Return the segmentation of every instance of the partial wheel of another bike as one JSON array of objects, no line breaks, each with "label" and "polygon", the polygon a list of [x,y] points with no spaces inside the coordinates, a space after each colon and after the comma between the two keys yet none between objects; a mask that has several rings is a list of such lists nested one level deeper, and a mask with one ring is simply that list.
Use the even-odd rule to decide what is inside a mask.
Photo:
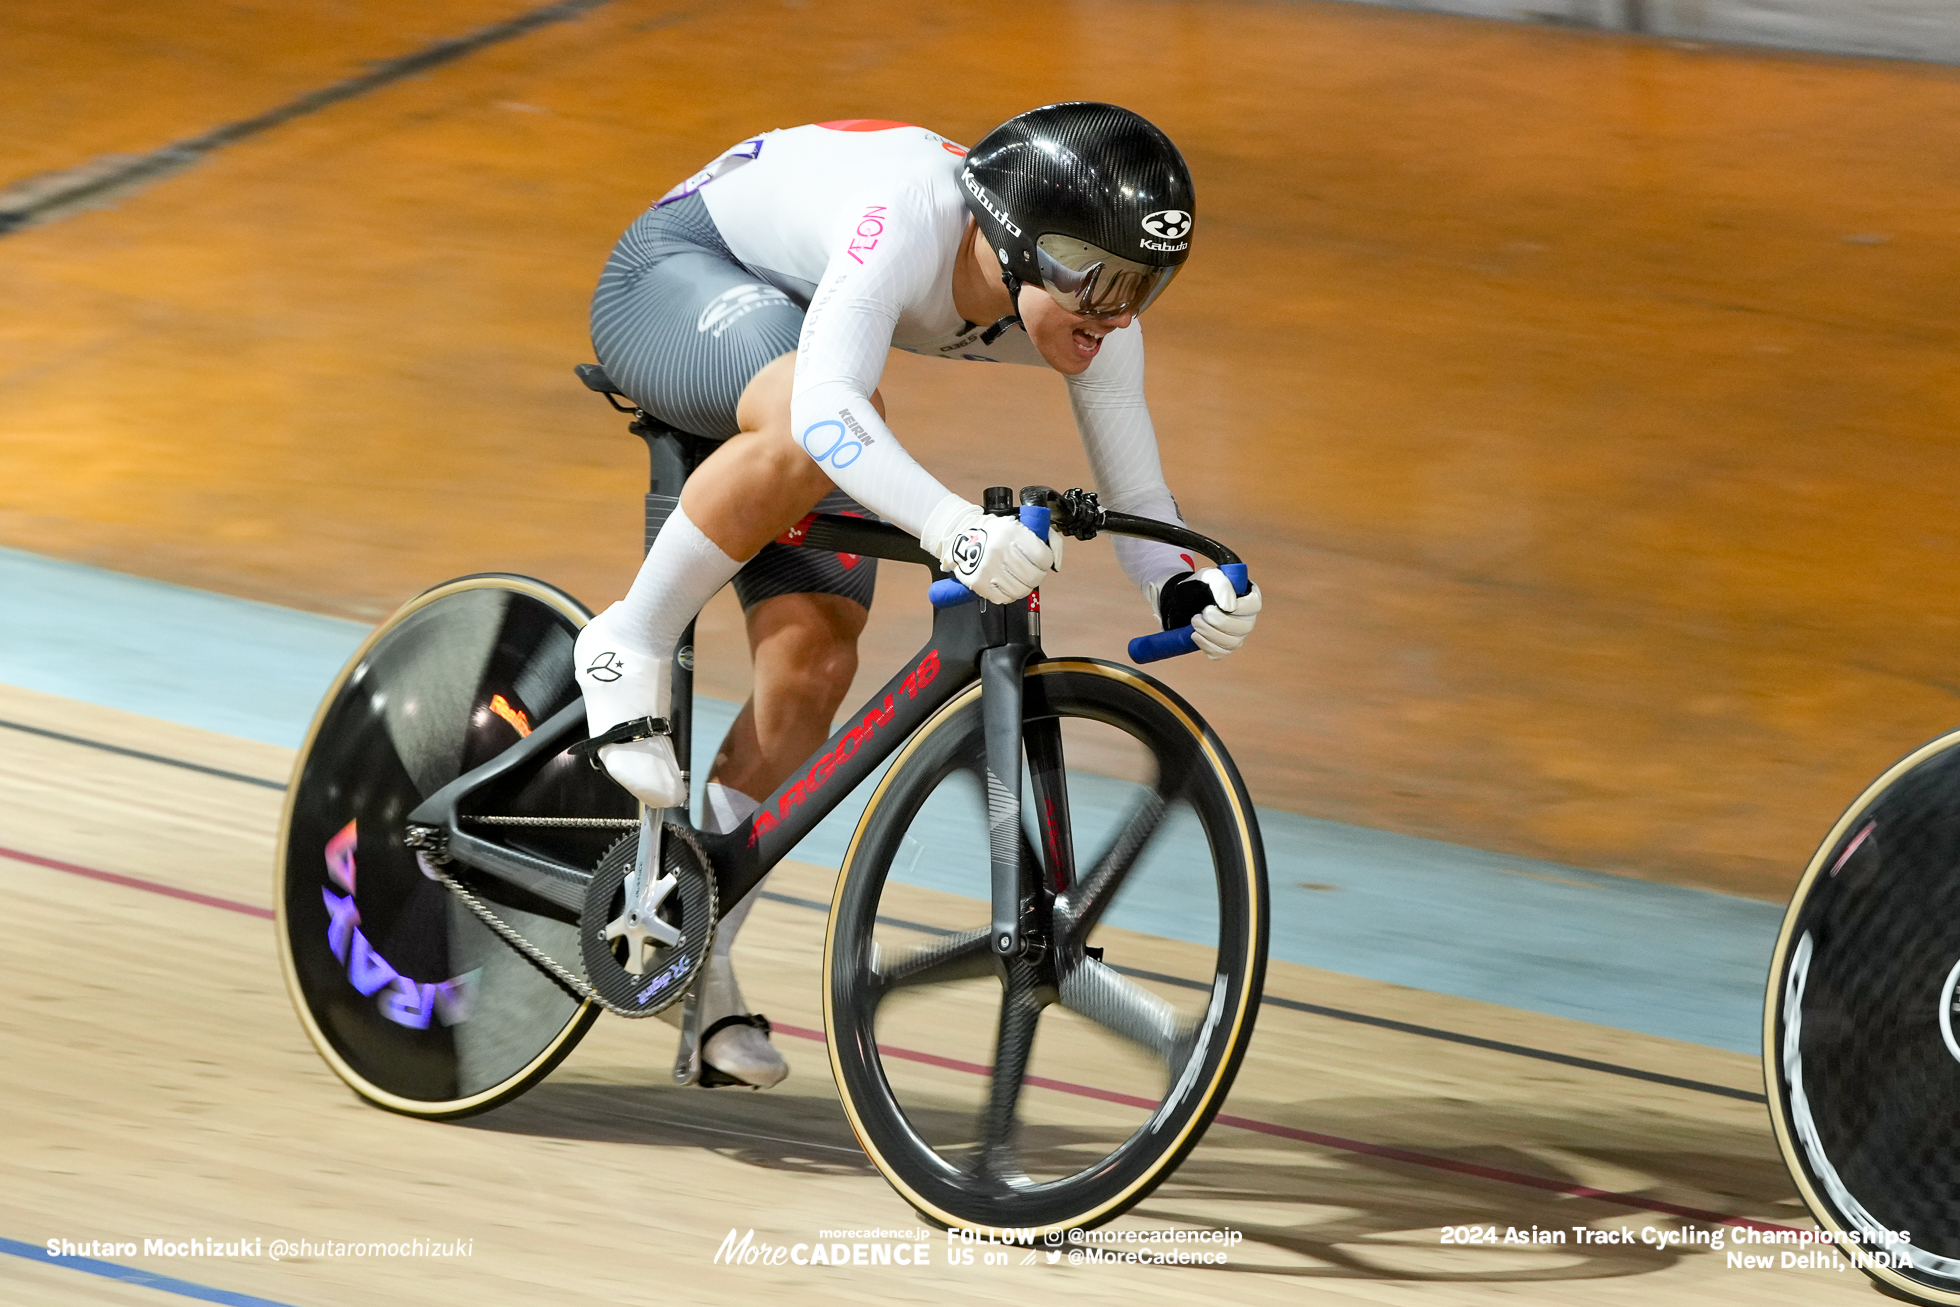
[{"label": "partial wheel of another bike", "polygon": [[1811,860],[1788,909],[1772,961],[1765,1007],[1765,1079],[1775,1137],[1804,1201],[1843,1256],[1896,1296],[1927,1303],[1960,1304],[1960,963],[1960,731],[1924,745],[1885,773],[1844,814]]},{"label": "partial wheel of another bike", "polygon": [[1189,1154],[1222,1104],[1250,1040],[1263,982],[1269,922],[1264,856],[1253,807],[1228,755],[1191,707],[1155,680],[1112,663],[1066,658],[1031,665],[1024,682],[1024,827],[1012,833],[1035,894],[1024,906],[1025,953],[1003,960],[990,947],[990,828],[980,686],[970,686],[908,740],[870,800],[838,881],[825,948],[825,1020],[832,1065],[848,1117],[873,1163],[918,1212],[943,1226],[1047,1232],[1100,1225],[1142,1200]]},{"label": "partial wheel of another bike", "polygon": [[[410,601],[367,640],[331,688],[300,752],[282,816],[275,889],[278,945],[288,988],[306,1032],[331,1068],[362,1097],[391,1110],[429,1118],[460,1117],[506,1102],[544,1077],[574,1046],[600,1011],[499,936],[449,889],[425,875],[403,837],[405,816],[440,787],[499,754],[574,700],[573,641],[590,613],[572,597],[527,577],[480,575],[447,582]],[[498,811],[524,817],[637,818],[635,801],[579,759],[561,752],[494,795]],[[575,914],[484,877],[470,884],[485,906],[552,956],[577,967],[581,952]],[[513,827],[506,842],[574,865],[595,868],[620,835],[618,828]]]}]

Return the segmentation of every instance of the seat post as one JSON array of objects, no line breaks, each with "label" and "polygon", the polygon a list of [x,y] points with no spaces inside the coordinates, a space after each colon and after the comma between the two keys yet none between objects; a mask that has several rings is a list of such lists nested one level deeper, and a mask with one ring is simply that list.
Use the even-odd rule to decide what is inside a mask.
[{"label": "seat post", "polygon": [[[682,488],[692,464],[693,437],[672,429],[641,411],[628,429],[646,442],[650,460],[650,480],[644,508],[644,553],[650,550],[657,535],[679,505]],[[691,786],[692,693],[694,666],[695,623],[690,620],[676,648],[671,673],[670,738],[682,779]]]},{"label": "seat post", "polygon": [[660,529],[678,506],[682,487],[688,474],[690,461],[684,435],[642,415],[628,429],[647,443],[650,460],[650,482],[645,504],[643,554],[650,549]]}]

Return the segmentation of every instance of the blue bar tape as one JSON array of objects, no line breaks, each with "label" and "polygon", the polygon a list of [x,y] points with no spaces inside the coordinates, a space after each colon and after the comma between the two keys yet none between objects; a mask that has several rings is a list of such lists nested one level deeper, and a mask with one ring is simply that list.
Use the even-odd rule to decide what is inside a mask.
[{"label": "blue bar tape", "polygon": [[1195,652],[1199,650],[1189,625],[1138,637],[1129,642],[1128,653],[1133,662],[1143,664]]},{"label": "blue bar tape", "polygon": [[928,591],[928,598],[931,605],[936,608],[944,608],[958,605],[977,599],[977,595],[957,580],[949,578],[933,582]]}]

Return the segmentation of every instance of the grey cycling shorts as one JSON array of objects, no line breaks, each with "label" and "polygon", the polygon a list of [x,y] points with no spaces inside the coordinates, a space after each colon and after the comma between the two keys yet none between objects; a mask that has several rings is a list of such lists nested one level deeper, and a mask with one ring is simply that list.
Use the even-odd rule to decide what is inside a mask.
[{"label": "grey cycling shorts", "polygon": [[[804,315],[802,306],[737,263],[698,194],[652,208],[631,225],[613,249],[592,300],[591,331],[596,357],[614,383],[642,409],[678,429],[718,442],[737,433],[736,405],[748,384],[765,365],[796,348]],[[869,608],[876,577],[876,560],[772,543],[745,564],[734,583],[744,609],[775,595],[799,593],[838,594]],[[840,491],[833,491],[817,507],[818,511],[873,516]]]}]

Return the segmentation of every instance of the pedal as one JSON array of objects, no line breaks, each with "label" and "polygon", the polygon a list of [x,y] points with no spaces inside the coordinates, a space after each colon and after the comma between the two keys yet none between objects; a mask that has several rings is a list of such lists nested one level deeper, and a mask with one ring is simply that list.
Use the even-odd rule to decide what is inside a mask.
[{"label": "pedal", "polygon": [[736,1087],[754,1089],[759,1087],[721,1070],[706,1062],[703,1055],[704,1046],[721,1030],[736,1025],[752,1026],[767,1035],[774,1029],[766,1016],[760,1013],[735,1015],[722,1018],[703,1031],[699,1029],[698,994],[689,993],[683,1015],[682,1038],[673,1071],[676,1084],[707,1088]]},{"label": "pedal", "polygon": [[566,752],[574,756],[585,758],[593,768],[602,769],[599,751],[605,747],[671,734],[671,724],[667,718],[645,717],[624,721],[599,734],[571,745]]}]

